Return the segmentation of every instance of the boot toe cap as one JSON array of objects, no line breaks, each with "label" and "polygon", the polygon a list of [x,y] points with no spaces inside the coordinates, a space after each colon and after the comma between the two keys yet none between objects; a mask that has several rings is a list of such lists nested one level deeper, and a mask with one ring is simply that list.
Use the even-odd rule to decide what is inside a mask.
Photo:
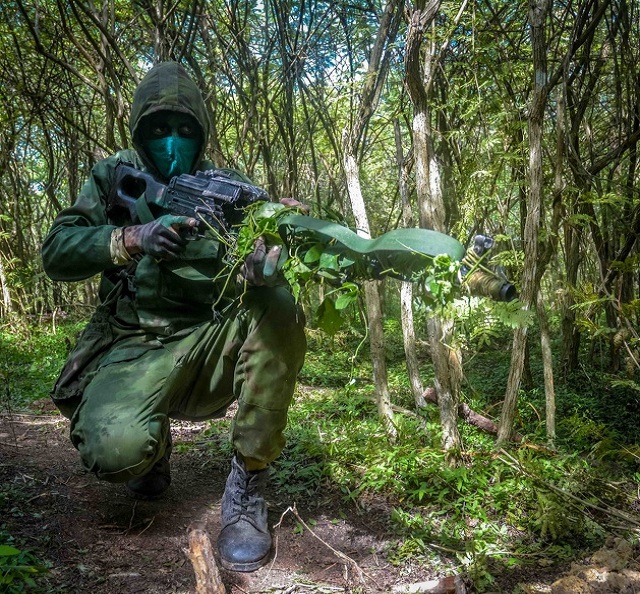
[{"label": "boot toe cap", "polygon": [[221,561],[224,568],[235,571],[246,572],[254,571],[267,563],[271,549],[271,536],[255,529],[249,522],[242,521],[226,526],[221,532],[217,543]]}]

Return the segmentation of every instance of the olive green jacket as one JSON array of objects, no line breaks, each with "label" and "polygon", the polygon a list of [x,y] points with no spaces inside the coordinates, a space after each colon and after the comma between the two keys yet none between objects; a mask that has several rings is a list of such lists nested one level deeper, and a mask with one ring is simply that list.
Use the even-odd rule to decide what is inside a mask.
[{"label": "olive green jacket", "polygon": [[[42,246],[42,257],[45,271],[52,280],[77,281],[101,274],[99,294],[103,303],[107,302],[112,318],[112,323],[133,333],[148,333],[166,336],[212,318],[212,305],[218,301],[219,287],[212,281],[220,264],[218,243],[212,240],[190,241],[182,259],[174,263],[160,262],[149,256],[144,256],[135,265],[115,266],[111,260],[110,239],[114,227],[136,223],[121,212],[116,216],[109,208],[108,201],[114,180],[116,165],[122,161],[159,176],[153,164],[144,151],[139,136],[140,123],[143,118],[159,110],[169,110],[187,113],[196,118],[202,129],[202,138],[207,139],[209,132],[209,121],[203,99],[197,87],[178,63],[166,62],[152,68],[137,88],[132,104],[130,127],[134,150],[127,149],[100,161],[93,168],[74,205],[59,212]],[[203,159],[204,142],[193,170],[211,169],[213,164]]]}]

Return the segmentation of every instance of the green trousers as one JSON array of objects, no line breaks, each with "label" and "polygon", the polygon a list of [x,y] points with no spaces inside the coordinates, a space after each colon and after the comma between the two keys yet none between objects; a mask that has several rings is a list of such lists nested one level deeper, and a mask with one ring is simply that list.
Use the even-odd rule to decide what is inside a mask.
[{"label": "green trousers", "polygon": [[306,349],[303,313],[285,288],[252,288],[243,296],[241,305],[225,319],[210,321],[167,338],[131,337],[118,341],[102,359],[71,418],[71,440],[79,451],[84,467],[106,481],[123,482],[144,474],[163,456],[169,433],[169,419],[204,420],[222,416],[232,402],[238,400],[238,408],[232,425],[231,438],[235,449],[244,457],[268,464],[278,457],[285,444],[283,434],[298,372],[302,366]]}]

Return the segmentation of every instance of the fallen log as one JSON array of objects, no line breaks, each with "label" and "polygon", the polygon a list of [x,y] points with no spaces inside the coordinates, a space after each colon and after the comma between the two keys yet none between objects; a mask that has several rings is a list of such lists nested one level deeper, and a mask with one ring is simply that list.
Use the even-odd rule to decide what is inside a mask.
[{"label": "fallen log", "polygon": [[188,527],[188,535],[189,549],[187,553],[194,570],[196,582],[196,594],[226,594],[227,592],[222,580],[216,561],[211,543],[206,530],[202,524],[194,523]]},{"label": "fallen log", "polygon": [[392,588],[392,594],[469,594],[474,590],[469,587],[468,579],[460,575],[447,577],[437,580],[431,580],[417,583],[401,585],[397,585]]},{"label": "fallen log", "polygon": [[[498,429],[497,423],[473,410],[465,403],[458,404],[458,415],[468,423],[486,432],[497,435]],[[437,392],[435,388],[430,387],[425,389],[423,396],[426,401],[436,405],[438,404]],[[517,443],[521,443],[523,437],[516,433],[512,436],[512,440]]]}]

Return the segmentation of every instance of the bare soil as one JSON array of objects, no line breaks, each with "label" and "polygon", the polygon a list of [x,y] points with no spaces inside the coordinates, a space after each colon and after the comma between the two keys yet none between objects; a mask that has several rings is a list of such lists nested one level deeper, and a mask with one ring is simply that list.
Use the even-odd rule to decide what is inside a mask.
[{"label": "bare soil", "polygon": [[[230,464],[227,456],[216,458],[209,449],[174,447],[194,443],[207,425],[200,423],[173,423],[172,485],[161,501],[141,502],[128,498],[123,485],[104,483],[82,469],[79,458],[68,437],[68,422],[45,400],[37,402],[33,414],[0,414],[0,486],[10,497],[0,500],[0,525],[52,567],[44,581],[50,592],[106,594],[190,594],[195,592],[195,575],[188,555],[188,530],[195,524],[205,525],[214,546],[219,529],[219,506]],[[386,520],[389,510],[379,509],[362,516],[351,510],[340,510],[339,497],[294,502],[281,499],[271,490],[268,497],[270,524],[274,527],[274,555],[265,567],[253,573],[220,572],[228,594],[267,592],[293,593],[318,592],[390,592],[393,585],[439,578],[425,569],[392,566],[382,553],[388,543]],[[313,530],[301,529],[300,518]]]},{"label": "bare soil", "polygon": [[[68,438],[68,421],[57,413],[48,399],[35,402],[31,413],[0,413],[0,527],[13,536],[23,549],[31,551],[51,567],[39,583],[47,592],[70,594],[196,594],[196,578],[188,553],[188,533],[195,526],[205,526],[214,548],[220,527],[219,508],[230,463],[228,456],[216,453],[216,448],[197,446],[205,441],[205,423],[173,422],[172,486],[160,501],[142,502],[130,499],[122,485],[101,482],[81,468],[79,457]],[[268,565],[253,573],[237,573],[219,569],[227,594],[265,593],[286,594],[390,594],[394,586],[442,579],[446,576],[431,568],[406,563],[400,566],[391,564],[385,552],[394,540],[387,522],[391,511],[384,499],[367,501],[367,509],[346,508],[337,489],[299,501],[287,500],[271,487],[267,498],[275,547]],[[550,585],[570,568],[566,566],[524,567],[498,576],[493,592],[552,592]],[[467,581],[467,594],[475,590]]]}]

